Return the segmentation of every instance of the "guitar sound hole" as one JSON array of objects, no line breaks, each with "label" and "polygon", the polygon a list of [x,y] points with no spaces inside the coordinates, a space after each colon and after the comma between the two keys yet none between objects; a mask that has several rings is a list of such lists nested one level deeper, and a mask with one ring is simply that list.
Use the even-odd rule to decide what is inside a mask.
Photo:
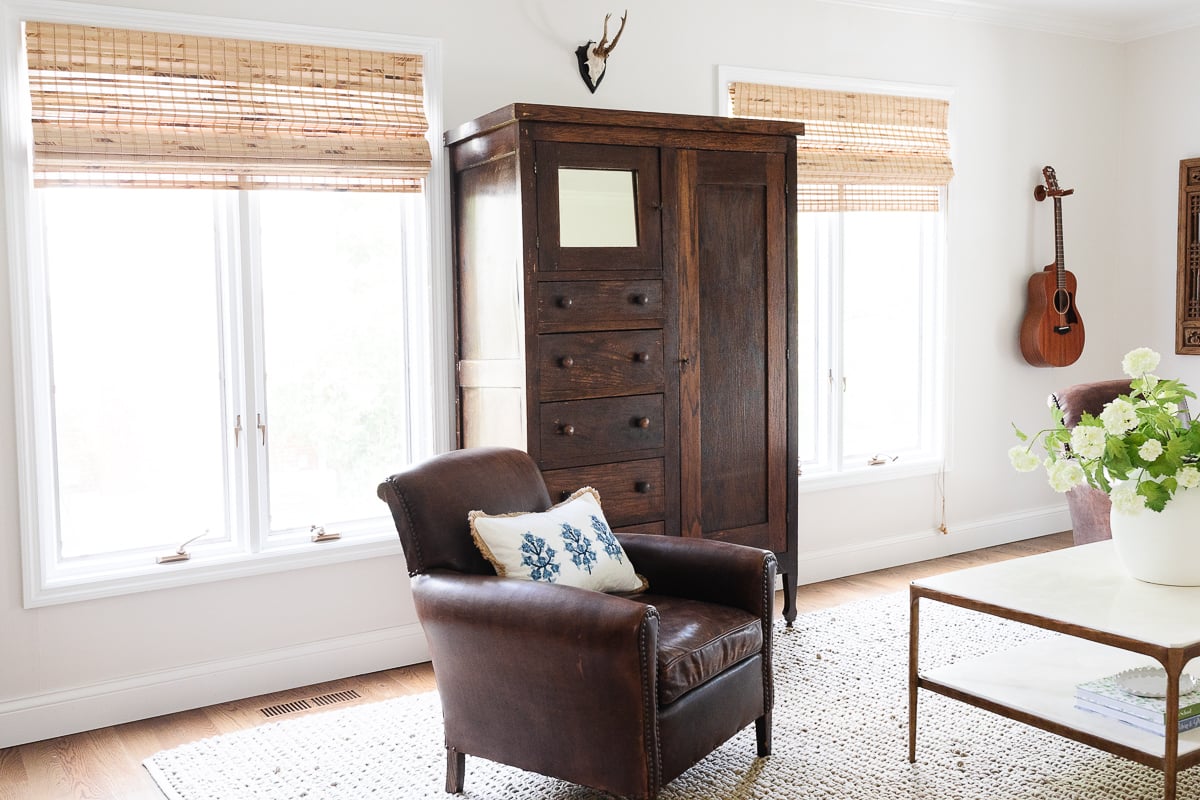
[{"label": "guitar sound hole", "polygon": [[1071,307],[1071,297],[1069,292],[1064,289],[1057,289],[1054,294],[1053,303],[1056,313],[1063,315],[1067,314]]}]

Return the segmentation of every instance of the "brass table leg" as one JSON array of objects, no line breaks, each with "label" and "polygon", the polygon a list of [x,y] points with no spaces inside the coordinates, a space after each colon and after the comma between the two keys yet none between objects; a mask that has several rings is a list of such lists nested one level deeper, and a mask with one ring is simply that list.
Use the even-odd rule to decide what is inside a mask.
[{"label": "brass table leg", "polygon": [[910,588],[909,665],[908,697],[909,715],[908,719],[909,753],[908,759],[910,763],[915,762],[917,725],[917,697],[919,621],[918,612],[919,597],[911,586]]}]

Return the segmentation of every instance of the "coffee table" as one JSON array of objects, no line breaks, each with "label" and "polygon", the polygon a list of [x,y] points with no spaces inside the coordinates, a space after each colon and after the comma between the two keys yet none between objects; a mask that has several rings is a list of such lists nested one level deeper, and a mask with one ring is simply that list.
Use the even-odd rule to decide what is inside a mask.
[{"label": "coffee table", "polygon": [[[1109,540],[915,580],[910,587],[909,686],[909,761],[916,761],[918,688],[929,690],[1163,771],[1165,800],[1175,800],[1177,772],[1200,763],[1200,729],[1178,733],[1178,678],[1190,660],[1200,656],[1200,587],[1173,587],[1144,583],[1128,576],[1117,561]],[[918,669],[920,599],[932,600],[1066,634],[1041,640],[1010,650],[931,669]],[[1168,674],[1166,736],[1158,736],[1102,715],[1074,709],[1074,689],[1078,683],[1157,661]]]}]

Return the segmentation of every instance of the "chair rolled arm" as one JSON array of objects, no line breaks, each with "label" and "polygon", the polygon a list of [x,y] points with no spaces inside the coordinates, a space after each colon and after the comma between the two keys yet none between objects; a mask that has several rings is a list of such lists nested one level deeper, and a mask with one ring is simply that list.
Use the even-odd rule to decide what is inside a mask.
[{"label": "chair rolled arm", "polygon": [[[566,762],[582,768],[593,760],[598,782],[614,762],[656,764],[658,611],[649,605],[623,597],[571,587],[490,576],[457,574],[435,570],[413,579],[413,597],[432,653],[448,740],[462,751],[549,774]],[[531,709],[544,709],[551,725],[527,716]]]},{"label": "chair rolled arm", "polygon": [[618,533],[617,537],[637,571],[649,581],[649,592],[666,594],[741,608],[770,621],[773,611],[775,574],[778,561],[771,551],[719,541],[656,535]]},{"label": "chair rolled arm", "polygon": [[650,606],[626,597],[561,585],[484,575],[474,575],[434,570],[413,579],[413,592],[418,614],[428,635],[432,628],[453,629],[455,635],[469,636],[471,629],[482,627],[493,644],[496,636],[510,633],[519,640],[513,643],[524,649],[537,650],[569,643],[572,648],[587,645],[577,641],[579,630],[587,630],[590,646],[603,647],[618,639],[622,644],[636,643]]}]

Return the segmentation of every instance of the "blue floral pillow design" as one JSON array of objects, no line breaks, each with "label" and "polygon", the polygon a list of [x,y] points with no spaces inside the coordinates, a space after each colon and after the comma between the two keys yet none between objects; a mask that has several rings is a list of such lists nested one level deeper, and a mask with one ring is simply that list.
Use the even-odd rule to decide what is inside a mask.
[{"label": "blue floral pillow design", "polygon": [[545,512],[489,515],[481,511],[471,511],[468,518],[475,543],[500,576],[567,585],[607,592],[629,592],[645,590],[647,581],[635,572],[619,542],[604,518],[598,493],[593,487],[584,487]]}]

